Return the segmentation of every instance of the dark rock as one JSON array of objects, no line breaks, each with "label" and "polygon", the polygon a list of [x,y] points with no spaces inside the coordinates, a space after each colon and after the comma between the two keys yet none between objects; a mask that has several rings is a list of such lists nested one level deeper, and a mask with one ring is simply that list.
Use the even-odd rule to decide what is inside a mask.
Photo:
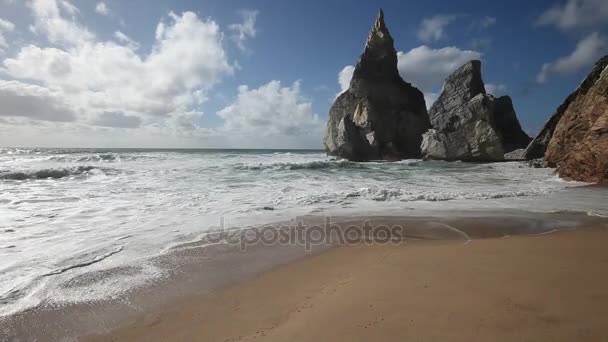
[{"label": "dark rock", "polygon": [[423,156],[428,159],[475,161],[496,161],[503,160],[504,152],[499,135],[495,129],[494,114],[495,101],[492,96],[486,94],[485,87],[481,77],[481,61],[473,60],[460,67],[446,79],[441,95],[428,112],[433,128],[423,136],[422,150]]},{"label": "dark rock", "polygon": [[422,149],[425,158],[453,161],[457,160],[468,161],[503,161],[504,153],[500,138],[494,129],[492,123],[493,104],[492,97],[484,94],[479,94],[464,105],[453,111],[455,115],[451,116],[452,120],[448,122],[448,126],[441,129],[431,129],[423,136]]},{"label": "dark rock", "polygon": [[504,158],[509,161],[524,161],[525,159],[524,157],[525,149],[518,149],[511,152],[505,153]]},{"label": "dark rock", "polygon": [[583,98],[596,83],[604,70],[608,64],[608,56],[605,56],[597,62],[591,73],[587,76],[575,91],[567,97],[565,101],[561,104],[553,115],[548,119],[543,128],[529,145],[526,150],[525,156],[527,160],[544,157],[548,146],[553,136],[558,124],[563,116],[573,103]]},{"label": "dark rock", "polygon": [[474,161],[499,161],[504,160],[504,154],[526,146],[531,139],[522,130],[514,110],[510,97],[506,96],[495,98],[486,92],[481,73],[481,61],[473,60],[460,67],[446,79],[441,95],[428,112],[433,129],[423,136],[422,152],[425,158],[432,159]]},{"label": "dark rock", "polygon": [[494,116],[496,129],[500,135],[505,153],[509,153],[519,149],[524,149],[528,146],[532,139],[523,130],[515,112],[511,98],[508,96],[503,96],[495,99],[494,105],[495,107]]},{"label": "dark rock", "polygon": [[385,24],[382,10],[380,10],[375,23],[369,35],[364,51],[355,68],[349,89],[338,97],[330,109],[328,123],[324,143],[327,153],[331,155],[351,160],[362,161],[378,159],[395,160],[420,157],[420,146],[423,133],[429,129],[430,125],[423,94],[400,77],[397,67],[397,55],[392,38]]},{"label": "dark rock", "polygon": [[459,68],[450,75],[445,81],[441,95],[432,106],[429,111],[430,122],[434,129],[443,130],[447,128],[453,128],[454,124],[461,118],[451,113],[462,111],[465,106],[475,97],[480,94],[486,94],[485,87],[481,75],[481,62],[477,60],[472,60]]},{"label": "dark rock", "polygon": [[557,165],[559,175],[567,179],[597,183],[608,183],[608,55],[597,62],[590,74],[579,87],[566,101],[550,121],[558,118],[554,128],[552,136],[546,148],[545,159],[550,163]]},{"label": "dark rock", "polygon": [[528,160],[527,162],[530,167],[537,168],[554,168],[555,166],[547,161],[543,158],[538,158],[536,159]]}]

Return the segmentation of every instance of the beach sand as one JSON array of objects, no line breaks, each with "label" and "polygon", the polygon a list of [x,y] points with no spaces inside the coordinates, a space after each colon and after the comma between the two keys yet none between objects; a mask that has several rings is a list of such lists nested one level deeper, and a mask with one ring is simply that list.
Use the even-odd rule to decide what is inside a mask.
[{"label": "beach sand", "polygon": [[177,300],[170,305],[146,313],[137,320],[107,334],[83,337],[85,341],[398,341],[597,341],[608,340],[608,229],[597,229],[554,233],[545,235],[482,239],[471,241],[409,241],[398,244],[343,246],[283,265],[248,280],[204,296],[191,296]]}]

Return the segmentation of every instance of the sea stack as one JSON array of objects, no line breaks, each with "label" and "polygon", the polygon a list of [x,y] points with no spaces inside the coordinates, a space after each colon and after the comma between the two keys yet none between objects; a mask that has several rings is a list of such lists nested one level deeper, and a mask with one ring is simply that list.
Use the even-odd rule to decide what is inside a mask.
[{"label": "sea stack", "polygon": [[506,96],[496,98],[486,93],[481,74],[481,62],[477,60],[472,60],[459,68],[446,79],[441,95],[429,111],[430,120],[433,128],[423,136],[422,152],[425,159],[452,160],[487,162],[504,160],[504,154],[521,148],[525,148],[531,140],[521,128],[513,107],[510,97]]},{"label": "sea stack", "polygon": [[423,134],[431,127],[422,92],[403,80],[400,76],[397,67],[397,53],[394,47],[394,42],[384,21],[384,13],[380,10],[366,43],[364,51],[355,68],[349,89],[339,96],[331,107],[324,142],[326,150],[329,155],[356,161],[382,160],[397,160],[411,158],[417,158],[421,156],[420,146]]},{"label": "sea stack", "polygon": [[576,91],[572,93],[549,119],[539,134],[526,150],[526,158],[531,159],[544,157],[549,164],[557,166],[559,175],[567,179],[598,183],[608,183],[608,55],[598,61],[590,73],[581,84]]}]

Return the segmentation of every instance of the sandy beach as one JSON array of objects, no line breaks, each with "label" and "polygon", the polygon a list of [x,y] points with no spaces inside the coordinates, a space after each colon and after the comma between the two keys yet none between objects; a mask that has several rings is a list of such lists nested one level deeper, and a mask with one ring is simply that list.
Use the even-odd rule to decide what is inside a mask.
[{"label": "sandy beach", "polygon": [[597,341],[606,338],[605,323],[608,319],[608,276],[605,272],[608,266],[608,229],[591,229],[532,236],[481,239],[468,242],[458,241],[410,241],[399,244],[344,246],[287,264],[231,287],[203,296],[192,296],[141,316],[138,320],[108,334],[84,337],[84,341],[318,341],[368,341],[372,340],[393,341]]}]

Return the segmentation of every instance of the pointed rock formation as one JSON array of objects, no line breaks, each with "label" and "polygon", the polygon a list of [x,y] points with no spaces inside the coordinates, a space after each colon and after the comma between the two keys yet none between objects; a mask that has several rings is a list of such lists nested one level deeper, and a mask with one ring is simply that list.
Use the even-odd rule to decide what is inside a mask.
[{"label": "pointed rock formation", "polygon": [[481,61],[473,60],[460,67],[446,79],[441,95],[428,112],[433,128],[423,136],[422,150],[423,156],[429,159],[475,161],[502,161],[506,153],[525,147],[531,139],[523,131],[518,121],[510,98],[506,96],[497,99],[487,93],[481,75]]},{"label": "pointed rock formation", "polygon": [[339,96],[331,107],[324,142],[327,154],[347,159],[361,161],[382,159],[391,160],[420,157],[420,145],[423,133],[429,129],[430,125],[422,92],[403,80],[400,76],[397,67],[397,55],[392,38],[385,24],[383,11],[380,10],[366,43],[364,51],[355,68],[349,89]]},{"label": "pointed rock formation", "polygon": [[597,62],[592,70],[575,92],[571,94],[548,121],[543,129],[527,149],[526,154],[528,158],[544,157],[550,165],[556,165],[560,176],[574,180],[599,183],[608,183],[608,55]]}]

